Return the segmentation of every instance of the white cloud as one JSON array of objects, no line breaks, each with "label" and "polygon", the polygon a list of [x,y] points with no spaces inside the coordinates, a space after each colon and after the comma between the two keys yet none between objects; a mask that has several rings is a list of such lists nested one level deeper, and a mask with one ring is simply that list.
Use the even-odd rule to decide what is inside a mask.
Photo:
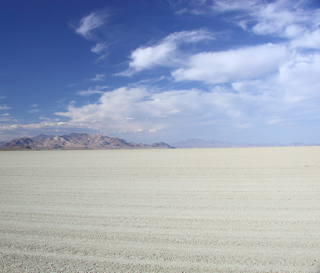
[{"label": "white cloud", "polygon": [[290,10],[286,2],[284,1],[277,1],[279,2],[269,3],[265,5],[259,5],[259,7],[252,15],[259,21],[253,26],[252,30],[257,34],[267,35],[268,34],[276,34],[280,36],[285,36],[287,28],[294,26],[295,23],[299,23],[307,18],[302,18],[298,11],[294,10]]},{"label": "white cloud", "polygon": [[95,94],[103,94],[105,89],[109,88],[107,87],[109,86],[95,86],[93,89],[92,87],[87,90],[85,90],[77,91],[76,94],[82,96],[89,96]]},{"label": "white cloud", "polygon": [[31,110],[27,111],[28,113],[35,114],[40,112],[42,111],[38,109],[37,110],[38,106],[37,104],[34,104],[30,105],[30,108],[33,108]]},{"label": "white cloud", "polygon": [[170,54],[172,54],[176,49],[176,45],[172,43],[163,43],[156,46],[143,48],[139,48],[134,51],[131,56],[132,61],[130,63],[130,67],[135,69],[133,70],[138,71],[139,71],[150,68],[157,65],[163,65],[167,64],[170,60]]},{"label": "white cloud", "polygon": [[94,47],[91,48],[91,52],[95,53],[96,54],[100,55],[99,60],[106,58],[109,54],[109,44],[105,42],[99,42],[101,43],[97,43]]},{"label": "white cloud", "polygon": [[10,107],[5,104],[1,105],[0,106],[0,110],[8,110],[12,108]]},{"label": "white cloud", "polygon": [[215,0],[211,1],[203,1],[193,2],[189,7],[193,6],[196,12],[188,11],[198,15],[215,16],[220,13],[224,15],[225,20],[232,22],[244,29],[258,35],[267,35],[272,39],[277,36],[288,39],[293,47],[303,47],[315,49],[319,49],[319,41],[320,9],[314,7],[314,1],[308,0],[295,1],[285,0],[275,0],[271,1],[255,0],[242,1],[224,0]]},{"label": "white cloud", "polygon": [[105,74],[96,74],[94,78],[90,79],[93,81],[104,81],[105,79]]},{"label": "white cloud", "polygon": [[300,37],[303,33],[311,29],[317,29],[320,22],[319,17],[320,9],[306,8],[309,1],[298,1],[294,2],[287,0],[278,0],[271,2],[254,1],[252,5],[246,9],[247,13],[251,18],[244,20],[247,28],[248,27],[252,26],[252,31],[257,34],[264,35],[276,35],[292,39],[296,37]]},{"label": "white cloud", "polygon": [[287,60],[288,54],[287,50],[284,46],[272,44],[263,45],[250,47],[234,50],[219,52],[211,52],[199,53],[190,57],[185,68],[180,68],[171,73],[175,80],[179,81],[190,80],[202,81],[208,83],[214,84],[237,81],[247,79],[253,79],[267,74],[276,71],[281,63]]},{"label": "white cloud", "polygon": [[306,4],[310,1],[298,1],[294,2],[287,0],[278,0],[270,2],[264,1],[247,1],[215,0],[211,6],[214,12],[217,13],[239,12],[238,14],[234,15],[232,20],[242,28],[252,30],[255,34],[264,35],[276,35],[282,37],[292,38],[300,36],[304,32],[311,28],[315,29],[318,27],[319,21],[320,10],[318,9],[306,8]]},{"label": "white cloud", "polygon": [[91,48],[91,52],[100,55],[99,60],[106,58],[109,54],[110,41],[106,38],[106,34],[103,28],[107,22],[109,15],[106,10],[100,10],[91,13],[88,15],[82,18],[77,26],[74,26],[75,32],[83,37],[88,40],[94,41],[98,42]]},{"label": "white cloud", "polygon": [[91,40],[96,38],[94,31],[100,27],[105,24],[108,17],[108,14],[104,11],[96,11],[98,12],[93,12],[81,19],[79,24],[75,29],[76,33],[77,33],[82,36],[86,39]]},{"label": "white cloud", "polygon": [[310,32],[305,32],[304,34],[297,38],[293,40],[291,44],[294,48],[298,47],[314,49],[320,49],[320,31],[318,28],[318,30]]},{"label": "white cloud", "polygon": [[[311,54],[307,56],[302,56],[298,54],[291,58],[290,62],[285,63],[279,67],[279,72],[269,77],[264,79],[236,82],[232,84],[232,89],[236,91],[240,96],[250,98],[256,101],[250,105],[256,105],[255,116],[259,113],[264,119],[266,124],[273,124],[286,123],[289,121],[294,121],[296,128],[303,125],[298,123],[302,120],[308,121],[320,119],[320,108],[317,106],[320,105],[319,87],[320,61],[320,54]],[[248,103],[246,109],[250,108]]]},{"label": "white cloud", "polygon": [[309,103],[313,105],[315,103],[320,103],[319,98],[319,86],[320,64],[320,53],[317,54],[303,55],[298,55],[290,62],[280,68],[277,84],[286,92],[286,100],[291,103],[301,102],[305,104]]},{"label": "white cloud", "polygon": [[214,34],[205,29],[198,29],[200,30],[186,31],[176,32],[169,35],[162,41],[166,42],[170,42],[178,44],[187,43],[196,43],[205,40],[213,40],[214,38]]},{"label": "white cloud", "polygon": [[167,66],[171,67],[176,65],[182,61],[178,57],[178,48],[180,44],[187,43],[196,43],[205,40],[210,40],[214,39],[213,34],[208,31],[204,29],[198,29],[200,30],[188,31],[176,32],[169,35],[158,43],[154,45],[150,46],[144,46],[137,49],[133,51],[130,57],[129,69],[119,75],[127,75],[131,76],[134,72],[138,72],[143,70],[152,68],[156,66]]},{"label": "white cloud", "polygon": [[257,1],[249,1],[249,0],[241,2],[239,1],[227,0],[221,1],[213,1],[213,3],[211,7],[212,10],[219,13],[223,13],[231,11],[244,10],[248,10],[252,9],[255,5],[255,2]]}]

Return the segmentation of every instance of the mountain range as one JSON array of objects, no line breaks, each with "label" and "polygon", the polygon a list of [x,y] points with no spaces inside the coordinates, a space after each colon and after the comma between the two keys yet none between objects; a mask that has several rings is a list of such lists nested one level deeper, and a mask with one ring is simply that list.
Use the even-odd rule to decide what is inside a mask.
[{"label": "mountain range", "polygon": [[128,142],[122,139],[100,135],[91,135],[84,133],[72,133],[68,135],[55,136],[51,135],[47,135],[41,134],[37,136],[29,138],[27,137],[23,137],[18,139],[14,139],[6,143],[1,144],[0,149],[13,150],[25,149],[38,150],[51,150],[55,149],[70,150],[74,150],[89,149],[93,150],[98,149],[145,149],[152,148],[163,149],[174,148],[169,145],[163,142],[155,143],[151,145],[147,144]]},{"label": "mountain range", "polygon": [[278,144],[260,144],[238,143],[219,141],[214,140],[210,141],[199,139],[190,139],[169,144],[162,142],[151,144],[146,144],[130,142],[130,143],[123,139],[100,135],[92,135],[84,133],[72,133],[68,135],[47,135],[41,134],[34,137],[23,137],[18,139],[14,139],[8,142],[0,142],[0,149],[5,150],[18,150],[22,149],[41,150],[51,150],[55,149],[68,150],[76,150],[89,149],[93,150],[102,149],[156,149],[185,148],[221,148],[244,147],[271,147],[294,146],[320,146],[320,144],[315,143],[309,144],[300,143]]}]

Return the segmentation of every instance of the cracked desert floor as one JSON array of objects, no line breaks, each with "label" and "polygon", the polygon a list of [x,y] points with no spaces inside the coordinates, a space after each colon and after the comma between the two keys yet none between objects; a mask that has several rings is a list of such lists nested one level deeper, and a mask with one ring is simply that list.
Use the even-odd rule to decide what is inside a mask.
[{"label": "cracked desert floor", "polygon": [[284,147],[278,148],[179,149],[165,150],[44,151],[0,151],[0,272],[205,272],[320,272],[320,147]]}]

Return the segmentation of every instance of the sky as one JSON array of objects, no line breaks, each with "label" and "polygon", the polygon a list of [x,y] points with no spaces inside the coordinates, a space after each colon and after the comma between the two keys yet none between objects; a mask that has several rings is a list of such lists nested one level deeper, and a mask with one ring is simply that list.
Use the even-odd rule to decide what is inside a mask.
[{"label": "sky", "polygon": [[320,143],[320,1],[296,0],[277,0],[273,1],[253,0],[241,1],[223,0],[6,0],[0,0],[0,141],[41,134],[60,135],[76,132],[106,135],[136,142],[149,143],[162,141],[171,143],[192,138],[247,143]]}]

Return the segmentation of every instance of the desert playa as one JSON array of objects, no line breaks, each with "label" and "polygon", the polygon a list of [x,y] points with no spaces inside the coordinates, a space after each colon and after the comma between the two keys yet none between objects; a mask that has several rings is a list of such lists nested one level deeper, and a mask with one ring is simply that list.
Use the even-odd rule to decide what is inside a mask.
[{"label": "desert playa", "polygon": [[30,151],[0,151],[0,272],[248,272],[320,272],[320,147],[284,147],[276,148],[180,149],[168,150]]}]

